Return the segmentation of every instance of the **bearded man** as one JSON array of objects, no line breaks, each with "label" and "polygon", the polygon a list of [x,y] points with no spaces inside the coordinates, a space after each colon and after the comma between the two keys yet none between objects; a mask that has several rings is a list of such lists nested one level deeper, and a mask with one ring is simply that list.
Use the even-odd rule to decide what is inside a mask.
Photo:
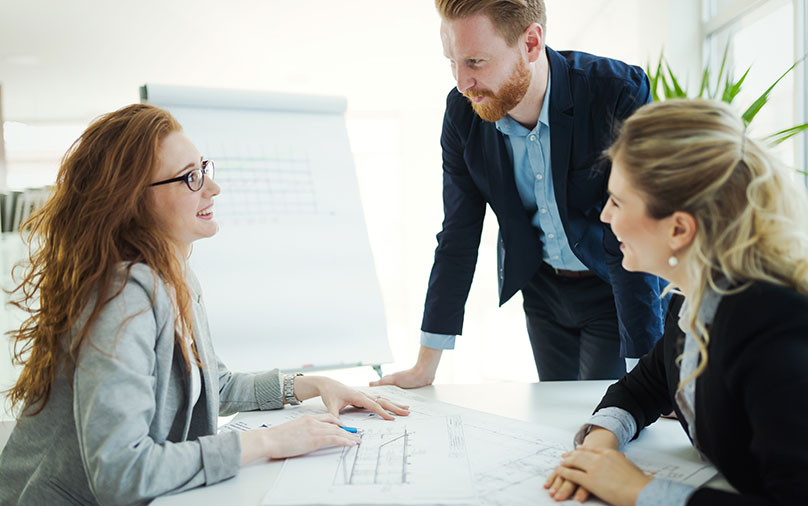
[{"label": "bearded man", "polygon": [[475,269],[486,204],[490,205],[499,222],[498,267],[500,306],[521,289],[528,331],[540,380],[610,379],[620,377],[626,372],[626,358],[641,357],[661,337],[666,301],[660,298],[661,286],[657,277],[624,271],[619,241],[598,218],[606,197],[610,166],[603,156],[618,122],[650,100],[649,80],[642,69],[615,60],[575,51],[556,52],[545,45],[546,22],[544,0],[435,0],[441,19],[441,40],[458,86],[448,94],[442,134],[444,219],[427,292],[418,361],[413,368],[383,377],[371,385],[392,384],[407,388],[430,384],[434,379],[442,350],[453,348],[456,335],[461,334],[465,305]]}]

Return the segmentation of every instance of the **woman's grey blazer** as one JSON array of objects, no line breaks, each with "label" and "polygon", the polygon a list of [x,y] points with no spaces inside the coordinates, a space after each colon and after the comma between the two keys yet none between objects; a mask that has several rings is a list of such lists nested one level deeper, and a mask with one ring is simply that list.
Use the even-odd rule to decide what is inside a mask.
[{"label": "woman's grey blazer", "polygon": [[35,416],[20,416],[0,459],[0,505],[115,504],[143,504],[156,497],[222,481],[235,475],[240,468],[241,450],[239,433],[227,432],[217,435],[217,417],[247,410],[282,408],[282,397],[277,370],[256,374],[230,373],[214,353],[199,283],[191,271],[187,282],[192,296],[195,341],[201,361],[202,392],[194,408],[189,407],[190,375],[174,337],[175,315],[166,287],[145,264],[133,265],[129,277],[120,279],[125,285],[122,293],[107,304],[90,330],[89,341],[81,347],[75,371],[59,370],[44,410]]}]

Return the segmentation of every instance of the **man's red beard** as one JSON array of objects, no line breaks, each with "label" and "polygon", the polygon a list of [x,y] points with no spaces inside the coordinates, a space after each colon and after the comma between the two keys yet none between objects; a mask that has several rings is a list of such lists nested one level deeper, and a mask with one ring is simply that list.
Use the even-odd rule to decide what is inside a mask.
[{"label": "man's red beard", "polygon": [[[519,104],[524,97],[529,87],[531,79],[531,74],[526,64],[521,60],[507,81],[497,93],[487,90],[467,90],[463,95],[469,100],[474,111],[485,121],[495,122],[503,118],[514,108]],[[476,97],[487,97],[484,101],[477,103],[472,100]]]}]

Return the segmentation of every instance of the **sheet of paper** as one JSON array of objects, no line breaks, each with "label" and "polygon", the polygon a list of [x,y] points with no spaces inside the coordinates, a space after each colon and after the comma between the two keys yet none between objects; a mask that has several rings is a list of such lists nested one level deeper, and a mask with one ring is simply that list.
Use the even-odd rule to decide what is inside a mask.
[{"label": "sheet of paper", "polygon": [[478,504],[473,489],[462,421],[459,416],[433,417],[415,419],[399,418],[394,422],[382,421],[376,416],[361,412],[341,415],[342,421],[360,430],[362,444],[353,447],[325,449],[306,456],[287,460],[274,486],[264,498],[263,505],[356,504],[442,504],[463,505]]},{"label": "sheet of paper", "polygon": [[[507,505],[528,504],[535,505],[580,504],[572,501],[558,503],[551,498],[543,487],[543,483],[560,461],[563,453],[572,449],[572,433],[544,425],[507,418],[425,398],[413,392],[390,386],[373,388],[373,393],[410,405],[413,418],[458,415],[462,417],[471,466],[474,476],[475,489],[482,505]],[[697,486],[704,484],[717,473],[711,465],[671,455],[660,455],[629,446],[626,455],[642,469],[656,476]],[[596,499],[590,499],[586,504],[604,504]]]},{"label": "sheet of paper", "polygon": [[[543,483],[561,459],[561,455],[572,448],[572,433],[539,424],[511,419],[429,399],[409,391],[387,386],[372,389],[374,395],[381,395],[410,406],[411,414],[407,417],[400,417],[393,424],[405,423],[410,425],[429,420],[461,419],[462,432],[473,478],[473,492],[477,497],[477,504],[489,506],[580,504],[572,501],[558,503],[551,498],[543,487]],[[628,446],[627,456],[642,469],[659,477],[698,486],[710,480],[717,473],[711,465],[672,455],[661,455]],[[322,413],[326,410],[321,403],[308,402],[301,407],[274,412],[241,413],[224,430],[246,430],[264,425],[271,426],[308,414]],[[387,423],[366,412],[347,411],[340,415],[344,422],[359,425],[373,421],[378,425]],[[320,504],[364,504],[356,490],[347,490],[347,496],[336,501],[334,497],[324,499]],[[305,471],[309,480],[317,473],[326,474],[309,466],[310,456],[287,461],[299,463],[300,469]],[[406,504],[397,497],[377,501],[381,504]],[[334,477],[336,466],[332,457],[330,477]],[[585,504],[604,504],[596,499],[589,499]],[[304,502],[285,502],[289,504],[312,504]]]}]

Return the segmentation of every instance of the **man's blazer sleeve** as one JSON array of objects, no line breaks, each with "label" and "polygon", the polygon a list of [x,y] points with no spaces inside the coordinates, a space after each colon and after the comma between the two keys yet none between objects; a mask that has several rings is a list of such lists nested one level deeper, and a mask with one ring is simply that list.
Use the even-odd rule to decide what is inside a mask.
[{"label": "man's blazer sleeve", "polygon": [[444,117],[441,141],[443,156],[443,190],[444,218],[441,232],[437,236],[438,243],[429,282],[421,331],[439,334],[461,334],[465,305],[474,273],[482,229],[486,202],[473,180],[463,156],[464,144],[460,134],[467,135],[469,131],[461,132],[452,113],[454,109],[460,109],[459,101],[466,101],[464,97],[450,92]]},{"label": "man's blazer sleeve", "polygon": [[[613,290],[618,317],[621,342],[621,356],[637,358],[650,351],[663,334],[664,328],[664,317],[667,307],[667,300],[660,297],[663,287],[663,280],[649,274],[629,272],[621,266],[623,257],[617,240],[610,227],[605,225],[604,236],[604,248],[607,268]],[[620,122],[627,118],[640,107],[652,101],[648,78],[639,67],[632,66],[622,88],[619,93],[614,112],[615,119]]]}]

